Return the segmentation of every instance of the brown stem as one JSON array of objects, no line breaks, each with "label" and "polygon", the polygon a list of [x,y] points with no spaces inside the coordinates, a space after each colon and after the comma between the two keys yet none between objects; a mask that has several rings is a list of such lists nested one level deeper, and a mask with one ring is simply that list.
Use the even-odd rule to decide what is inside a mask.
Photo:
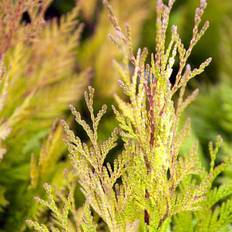
[{"label": "brown stem", "polygon": [[[144,221],[148,226],[150,222],[150,217],[148,212],[145,208],[144,213]],[[145,192],[145,198],[148,199],[149,199],[150,195],[148,191],[146,189]]]},{"label": "brown stem", "polygon": [[[154,106],[154,98],[156,87],[156,80],[151,78],[150,83],[145,83],[145,88],[147,96],[148,101],[148,105],[149,109],[148,110],[150,122],[150,139],[149,141],[151,149],[154,145],[155,133],[155,125]],[[151,166],[149,161],[147,155],[144,155],[145,164],[146,166],[148,175],[150,174],[151,170]],[[144,221],[148,226],[150,223],[150,216],[147,210],[145,208],[144,213]],[[147,189],[145,191],[145,198],[148,199],[149,199],[150,195]]]}]

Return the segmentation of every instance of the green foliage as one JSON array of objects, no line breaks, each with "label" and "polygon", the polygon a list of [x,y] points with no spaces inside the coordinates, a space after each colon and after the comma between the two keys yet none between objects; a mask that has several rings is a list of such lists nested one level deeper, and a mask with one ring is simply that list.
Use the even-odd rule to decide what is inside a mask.
[{"label": "green foliage", "polygon": [[[232,222],[231,211],[231,184],[219,182],[219,176],[231,167],[232,161],[228,159],[216,165],[216,159],[222,140],[218,137],[216,144],[210,143],[209,150],[211,161],[208,169],[201,166],[197,146],[193,145],[187,154],[181,154],[181,148],[190,131],[190,124],[188,119],[180,129],[180,120],[186,107],[193,101],[198,93],[197,89],[186,97],[186,87],[188,82],[197,75],[201,74],[212,60],[208,59],[197,68],[192,69],[188,61],[194,47],[201,38],[209,26],[208,22],[202,23],[202,17],[207,4],[205,0],[200,0],[200,5],[195,12],[193,31],[189,45],[186,49],[181,40],[176,26],[172,27],[170,41],[167,36],[169,16],[175,0],[169,0],[166,5],[162,0],[157,0],[156,47],[155,53],[148,58],[148,52],[146,48],[138,50],[136,56],[133,55],[133,50],[130,27],[127,25],[124,33],[109,3],[105,0],[104,3],[109,13],[109,17],[114,29],[110,37],[121,53],[121,61],[115,61],[115,66],[120,76],[119,82],[124,94],[124,98],[115,96],[119,108],[113,107],[114,112],[119,125],[119,129],[115,129],[107,140],[101,142],[98,137],[99,122],[106,111],[105,104],[96,115],[93,106],[94,89],[89,86],[89,91],[85,93],[85,100],[91,120],[90,124],[82,118],[81,114],[71,105],[71,109],[76,121],[84,130],[89,139],[88,143],[82,142],[81,137],[73,132],[64,120],[63,124],[66,136],[65,141],[68,147],[72,170],[77,179],[85,198],[88,211],[79,217],[81,230],[86,231],[100,231],[91,215],[96,215],[104,221],[103,231],[155,231],[159,232],[174,231],[205,231],[229,231]],[[46,190],[48,194],[48,201],[39,199],[40,204],[48,207],[52,212],[53,217],[51,231],[56,231],[54,226],[58,226],[57,231],[80,231],[68,212],[76,211],[76,207],[70,197],[63,198],[63,206],[57,206],[54,199],[57,194],[52,194],[50,186],[46,185]],[[111,163],[106,160],[117,143],[118,136],[122,139],[123,143],[122,151],[118,152],[116,157]],[[28,224],[38,231],[49,231],[48,227],[35,221],[28,221]],[[178,69],[176,74],[172,73],[175,63],[178,63]],[[175,80],[173,85],[169,82],[172,75]],[[68,196],[74,191],[69,190]],[[218,187],[214,187],[217,182]]]},{"label": "green foliage", "polygon": [[[220,42],[220,61],[218,62],[219,68],[219,75],[217,83],[213,85],[204,85],[202,89],[202,93],[197,100],[190,109],[188,113],[192,118],[194,132],[199,139],[201,145],[204,150],[207,145],[207,141],[213,139],[219,132],[223,137],[224,141],[223,146],[224,153],[219,156],[217,162],[221,160],[225,157],[231,157],[231,153],[232,149],[231,144],[231,134],[232,124],[231,117],[232,113],[231,106],[231,68],[229,64],[231,61],[232,56],[231,49],[231,30],[229,26],[231,24],[231,20],[228,16],[228,18],[224,18],[224,24],[221,29]],[[231,174],[231,170],[228,170],[223,177],[221,181],[223,184],[230,186]],[[215,218],[220,213],[218,209],[215,213]],[[231,230],[225,227],[224,231]]]},{"label": "green foliage", "polygon": [[[203,16],[207,1],[202,0],[195,13],[193,31],[188,30],[192,19],[190,11],[195,5],[196,1],[178,1],[172,16],[170,14],[175,0],[156,0],[156,30],[149,23],[149,15],[153,11],[155,4],[147,0],[109,1],[104,1],[105,7],[101,7],[97,0],[80,0],[79,5],[66,15],[58,19],[45,20],[50,0],[41,1],[35,0],[20,1],[5,0],[0,2],[0,195],[0,213],[1,231],[58,231],[94,231],[158,231],[191,232],[231,231],[232,218],[231,147],[231,51],[231,19],[226,18],[224,29],[221,34],[221,43],[218,42],[220,23],[223,19],[222,15],[231,10],[230,0],[226,0],[220,4],[215,0],[209,2],[210,10]],[[190,111],[193,122],[194,133],[192,133],[190,119],[185,120],[189,114],[184,114],[185,110],[198,94],[198,89],[191,93],[187,87],[189,81],[204,71],[212,59],[207,59],[199,67],[193,68],[187,63],[196,64],[196,58],[213,54],[216,58],[220,46],[221,58],[219,63],[220,82],[200,96],[195,105]],[[87,111],[78,112],[72,105],[71,110],[78,125],[77,130],[71,129],[65,120],[60,123],[57,119],[66,117],[68,104],[76,105],[90,79],[89,66],[93,69],[94,78],[92,82],[97,93],[93,105],[94,91],[90,86],[85,95]],[[115,99],[118,105],[108,114],[100,128],[99,124],[106,112],[105,105],[96,113],[99,103],[99,97],[110,97],[117,92]],[[134,56],[134,48],[148,40],[154,44],[149,35],[151,32],[156,34],[155,52],[149,55],[147,48],[141,49]],[[210,43],[202,40],[202,45],[193,50],[209,26],[208,22],[202,23],[202,17],[210,18],[214,27],[209,31]],[[225,140],[223,146],[219,136],[215,144],[209,143],[209,163],[205,147],[209,140],[213,140],[219,132]],[[77,20],[79,13],[86,24],[80,49],[78,47],[83,26]],[[71,1],[55,1],[54,5],[64,4],[64,12],[72,5]],[[107,140],[106,134],[114,125],[117,119],[119,129],[115,128]],[[198,144],[202,145],[206,165],[201,165],[202,155],[198,148]],[[105,37],[114,27],[114,32],[109,36],[114,43],[108,44]],[[63,140],[63,127],[65,132],[65,140],[69,153],[69,160]],[[226,153],[218,158],[218,153],[222,154],[221,145]],[[121,26],[121,22],[127,22],[125,30]],[[172,23],[180,25],[180,30],[176,26],[168,27]],[[200,143],[196,142],[195,135],[200,139]],[[112,117],[111,112],[115,113],[115,122]],[[118,75],[119,81],[120,91],[117,85]],[[108,12],[110,20],[106,21]]]},{"label": "green foliage", "polygon": [[219,70],[218,82],[213,85],[203,85],[202,92],[201,94],[193,105],[188,112],[192,119],[193,125],[193,129],[195,133],[199,139],[203,147],[207,147],[207,141],[214,139],[219,132],[223,137],[225,141],[224,148],[228,150],[229,154],[231,150],[232,115],[231,102],[231,93],[232,89],[231,76],[231,64],[232,59],[231,32],[230,25],[232,24],[231,19],[225,17],[223,27],[221,28],[220,43],[220,61],[218,62]]},{"label": "green foliage", "polygon": [[[59,21],[55,20],[45,21],[45,13],[51,1],[47,0],[42,2],[33,0],[23,1],[15,1],[7,0],[0,3],[0,57],[1,66],[0,70],[1,80],[0,92],[1,102],[0,123],[1,127],[0,144],[0,154],[2,161],[0,165],[1,176],[0,180],[1,190],[0,205],[5,208],[1,212],[2,228],[6,231],[20,231],[25,230],[25,218],[40,215],[32,196],[42,192],[41,184],[46,181],[63,183],[57,175],[69,162],[59,162],[65,150],[62,140],[62,129],[59,123],[53,123],[57,118],[64,117],[68,104],[73,103],[79,100],[89,80],[89,70],[77,71],[75,55],[82,27],[77,18],[79,10],[77,6],[67,15],[62,17]],[[23,21],[23,15],[27,12],[30,22]],[[49,131],[54,124],[51,134]]]},{"label": "green foliage", "polygon": [[[80,231],[81,227],[84,232],[87,231],[92,232],[96,231],[96,226],[93,221],[90,211],[89,207],[86,203],[81,209],[76,210],[75,206],[75,202],[74,193],[75,187],[74,183],[69,183],[67,187],[68,193],[65,194],[65,191],[59,192],[54,193],[54,189],[49,185],[45,183],[44,188],[48,196],[48,200],[46,201],[36,197],[36,199],[40,204],[50,209],[52,213],[52,221],[48,227],[44,224],[40,224],[36,222],[29,220],[27,222],[30,227],[34,228],[35,231],[49,231],[50,228],[52,232],[53,231],[66,231],[64,232]],[[54,195],[56,197],[54,200]],[[69,180],[66,181],[69,182]]]}]

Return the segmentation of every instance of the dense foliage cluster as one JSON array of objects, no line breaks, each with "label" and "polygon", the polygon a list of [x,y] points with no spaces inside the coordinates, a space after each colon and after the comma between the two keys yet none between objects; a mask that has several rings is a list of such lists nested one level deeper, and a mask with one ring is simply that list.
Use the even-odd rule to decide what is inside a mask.
[{"label": "dense foliage cluster", "polygon": [[[231,85],[230,80],[232,51],[230,42],[231,32],[223,31],[220,46],[221,56],[227,58],[219,66],[221,80],[207,92],[202,94],[187,112],[186,108],[196,99],[199,91],[188,87],[188,82],[204,72],[213,59],[209,58],[195,68],[189,62],[195,47],[209,27],[209,22],[204,20],[204,13],[207,6],[207,0],[201,0],[195,11],[193,27],[190,42],[181,39],[183,29],[171,24],[177,21],[178,15],[171,16],[175,0],[156,0],[156,5],[145,0],[111,1],[104,0],[99,8],[97,0],[79,1],[70,12],[58,18],[47,18],[46,15],[52,0],[25,0],[5,0],[0,3],[0,193],[0,231],[85,232],[105,231],[118,232],[154,231],[159,232],[227,232],[232,230],[232,183],[230,170],[232,165],[231,150]],[[144,44],[147,25],[151,27],[148,16],[152,7],[156,7],[155,49],[151,54],[146,47],[134,53],[138,44]],[[108,103],[113,94],[117,105],[108,114],[106,105],[98,108],[103,96]],[[76,128],[72,127],[68,112],[68,105],[77,124]],[[76,109],[83,94],[86,105]],[[84,18],[85,28],[76,18]],[[106,35],[110,32],[111,43],[107,42]],[[85,91],[91,80],[94,86]],[[85,37],[79,47],[82,32]],[[225,0],[224,4],[228,9],[230,4]],[[230,19],[225,19],[227,25],[231,25]],[[112,131],[110,136],[106,138],[108,130]],[[93,20],[97,21],[95,25],[90,25]],[[190,115],[193,120],[193,130],[191,124]],[[208,144],[208,140],[216,140]],[[126,21],[125,27],[120,26]]]},{"label": "dense foliage cluster", "polygon": [[[0,2],[0,26],[1,84],[0,88],[1,94],[1,160],[0,169],[1,175],[0,179],[2,206],[7,206],[7,202],[3,195],[8,195],[7,200],[11,203],[8,210],[3,213],[2,218],[7,218],[4,222],[6,230],[12,231],[12,226],[16,232],[25,227],[25,218],[40,213],[35,211],[35,206],[33,199],[33,195],[40,192],[42,183],[46,181],[52,182],[57,178],[55,174],[61,171],[69,164],[62,163],[58,167],[57,163],[62,156],[65,148],[62,144],[62,128],[56,120],[63,116],[69,104],[78,101],[88,83],[89,75],[89,70],[77,71],[75,64],[75,51],[82,26],[76,20],[78,12],[78,7],[74,8],[70,14],[61,18],[59,22],[55,20],[45,22],[44,17],[45,12],[50,2],[49,0],[42,3],[38,1],[17,1],[14,5],[11,0]],[[30,19],[30,24],[23,20],[24,12],[27,12]],[[46,141],[49,132],[50,135]]]},{"label": "dense foliage cluster", "polygon": [[[120,128],[113,131],[111,137],[105,141],[99,143],[98,136],[98,129],[99,123],[106,110],[105,104],[95,116],[93,105],[94,90],[90,88],[85,94],[85,99],[92,123],[89,125],[71,105],[71,110],[77,123],[81,125],[89,138],[89,144],[82,143],[81,138],[75,135],[65,122],[63,122],[73,170],[72,172],[77,179],[86,200],[85,205],[80,209],[75,208],[72,192],[69,187],[68,198],[60,197],[64,207],[60,209],[50,186],[45,186],[48,197],[47,201],[37,198],[41,204],[48,207],[53,212],[54,218],[49,226],[28,220],[29,225],[40,231],[56,230],[61,231],[98,231],[96,222],[90,213],[90,209],[102,219],[107,227],[111,231],[228,231],[231,221],[231,198],[226,199],[231,195],[231,185],[226,183],[214,188],[213,183],[219,175],[231,166],[231,159],[216,166],[215,162],[221,141],[219,137],[215,146],[210,143],[209,150],[211,159],[209,171],[201,166],[196,146],[191,147],[189,154],[181,154],[180,150],[190,130],[189,120],[180,128],[180,117],[185,109],[197,95],[197,90],[186,97],[185,93],[187,82],[202,72],[212,59],[208,59],[197,68],[193,69],[186,63],[194,47],[208,28],[209,23],[207,22],[201,26],[201,19],[206,6],[206,1],[201,1],[200,5],[196,10],[192,38],[189,46],[186,50],[182,43],[176,26],[172,27],[171,39],[169,43],[165,32],[168,28],[169,17],[174,1],[170,0],[167,6],[161,1],[157,1],[156,48],[155,54],[151,54],[150,64],[147,64],[148,49],[139,50],[136,56],[133,55],[130,29],[128,25],[124,34],[110,6],[106,0],[104,5],[108,8],[110,19],[116,32],[110,37],[122,52],[122,63],[114,62],[121,78],[120,85],[126,97],[124,100],[116,95],[119,110],[113,107]],[[106,161],[107,155],[116,145],[118,133],[124,142],[122,151],[117,156],[112,163]],[[176,59],[180,62],[173,86],[170,81]],[[79,215],[79,221],[75,221]]]}]

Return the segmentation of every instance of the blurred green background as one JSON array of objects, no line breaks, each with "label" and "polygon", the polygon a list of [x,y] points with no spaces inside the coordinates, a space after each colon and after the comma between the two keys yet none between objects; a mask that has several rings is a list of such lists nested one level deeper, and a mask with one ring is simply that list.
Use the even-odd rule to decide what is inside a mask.
[{"label": "blurred green background", "polygon": [[[225,141],[223,149],[225,155],[232,155],[232,0],[221,1],[217,0],[210,0],[204,18],[210,21],[210,28],[194,50],[188,62],[192,67],[196,67],[209,57],[213,57],[213,62],[200,77],[190,82],[189,89],[200,88],[200,94],[196,101],[191,105],[186,113],[185,117],[191,117],[193,130],[191,140],[198,141],[203,155],[203,159],[207,159],[208,142],[215,139],[219,133]],[[114,94],[119,93],[118,76],[113,64],[113,59],[120,58],[119,52],[107,37],[112,29],[107,16],[106,11],[103,7],[101,0],[79,0],[80,14],[78,19],[84,26],[79,45],[75,52],[74,69],[78,72],[91,68],[91,77],[86,82],[94,87],[96,93],[95,104],[97,109],[104,103],[108,105],[114,104]],[[51,123],[47,129],[33,134],[24,149],[23,155],[17,154],[20,158],[20,162],[16,162],[17,158],[13,155],[8,161],[3,159],[0,169],[1,173],[0,182],[0,203],[2,207],[0,221],[2,231],[25,231],[25,219],[36,215],[32,196],[41,194],[41,186],[32,190],[28,190],[30,185],[30,171],[31,153],[35,153],[35,156],[39,156],[41,146],[46,146],[46,141]],[[135,51],[141,47],[148,47],[150,52],[154,52],[155,44],[155,0],[111,0],[110,2],[121,24],[130,23]],[[186,46],[191,36],[195,8],[199,5],[199,0],[177,0],[170,18],[170,24],[176,24]],[[46,20],[61,17],[72,10],[75,5],[75,1],[69,0],[54,0],[48,9],[45,16]],[[52,152],[58,157],[53,168],[61,170],[68,166],[65,148],[61,144],[61,134],[59,127],[55,133],[59,145],[58,152]],[[116,125],[112,111],[109,109],[100,132],[100,139],[106,138]],[[42,180],[54,182],[62,178],[62,171],[50,174]],[[87,119],[86,110],[82,99],[74,104]],[[78,93],[73,90],[73,94],[83,96],[83,88]],[[68,103],[64,115],[69,119]],[[82,133],[81,128],[75,128],[78,133]],[[56,117],[60,119],[61,115],[57,113]],[[26,14],[23,19],[27,21]],[[22,152],[17,148],[17,153]],[[27,202],[26,207],[22,202]],[[19,186],[15,190],[15,185]]]}]

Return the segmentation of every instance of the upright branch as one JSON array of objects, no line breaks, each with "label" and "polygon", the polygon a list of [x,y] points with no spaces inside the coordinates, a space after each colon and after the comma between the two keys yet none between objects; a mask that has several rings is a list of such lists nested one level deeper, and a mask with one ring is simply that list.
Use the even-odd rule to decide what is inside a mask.
[{"label": "upright branch", "polygon": [[[128,24],[124,33],[118,22],[109,3],[105,0],[104,2],[108,10],[110,19],[114,28],[114,32],[110,37],[115,44],[122,50],[123,60],[122,65],[115,61],[116,68],[118,69],[121,78],[120,84],[125,94],[129,99],[128,103],[116,95],[116,100],[118,104],[119,110],[114,109],[117,118],[123,131],[123,138],[126,143],[131,142],[135,143],[139,150],[143,158],[147,173],[146,187],[144,188],[146,201],[159,201],[153,197],[155,192],[164,198],[165,207],[156,202],[160,217],[157,227],[160,227],[164,222],[168,218],[172,215],[172,198],[174,197],[177,186],[176,166],[178,166],[180,149],[180,138],[177,132],[179,127],[179,121],[183,111],[194,100],[199,90],[195,90],[190,96],[185,97],[185,92],[186,86],[189,80],[203,72],[206,67],[211,63],[211,57],[202,63],[199,68],[192,69],[187,62],[190,55],[194,47],[206,31],[209,25],[208,21],[200,27],[203,14],[207,4],[206,0],[201,0],[200,5],[196,10],[193,29],[193,34],[188,49],[185,49],[178,33],[177,26],[172,26],[171,35],[171,39],[169,42],[166,35],[169,27],[169,17],[175,0],[169,0],[167,5],[161,0],[157,0],[156,11],[157,11],[156,32],[156,45],[155,54],[151,54],[151,64],[146,63],[148,53],[146,48],[139,50],[136,56],[131,53],[132,49],[131,38],[128,34]],[[170,80],[176,60],[178,63],[178,71],[175,77],[175,82],[172,86]],[[151,224],[152,220],[147,209],[145,209],[145,223]],[[176,103],[173,97],[179,91]],[[157,180],[162,177],[164,182]],[[157,187],[150,187],[156,183]],[[168,189],[163,186],[169,185]]]},{"label": "upright branch", "polygon": [[[213,184],[218,176],[222,174],[232,164],[231,160],[215,165],[221,139],[218,138],[215,146],[211,143],[209,147],[211,160],[209,169],[204,169],[199,161],[197,143],[189,149],[188,154],[181,154],[180,150],[185,138],[189,136],[191,129],[190,120],[186,120],[182,128],[179,122],[183,112],[196,96],[198,91],[186,96],[185,91],[188,81],[203,72],[212,59],[208,59],[197,68],[193,69],[187,62],[192,50],[207,29],[208,21],[200,28],[202,16],[207,4],[202,0],[196,11],[193,30],[193,35],[187,50],[182,43],[176,26],[172,26],[170,42],[166,35],[169,25],[169,15],[175,0],[169,0],[167,5],[161,0],[157,0],[157,22],[155,54],[151,54],[151,63],[147,64],[148,52],[146,48],[139,50],[134,56],[131,35],[131,31],[128,25],[123,30],[113,12],[112,8],[106,0],[103,2],[108,10],[110,19],[114,28],[114,32],[110,37],[120,50],[123,57],[122,62],[114,62],[121,78],[119,83],[126,97],[115,96],[118,106],[113,108],[120,127],[120,132],[116,129],[107,141],[100,141],[98,137],[98,127],[100,120],[106,111],[106,105],[96,114],[94,113],[93,100],[94,91],[91,87],[85,94],[85,98],[91,121],[89,125],[71,105],[71,110],[78,124],[81,125],[89,138],[89,142],[85,143],[63,122],[65,133],[65,140],[69,150],[71,162],[73,168],[86,199],[87,211],[83,216],[83,231],[96,231],[96,224],[92,222],[91,209],[105,222],[109,231],[114,232],[133,232],[137,231],[156,232],[171,231],[175,232],[186,231],[228,231],[232,222],[232,216],[231,185],[222,185],[218,188],[213,188]],[[70,213],[67,212],[71,203],[64,201],[64,211],[60,211],[53,199],[50,189],[47,187],[49,201],[38,201],[53,211],[55,219],[59,227],[71,231],[68,227]],[[109,163],[106,159],[111,149],[115,148],[119,133],[124,143],[121,151],[113,162]],[[176,62],[178,69],[174,85],[169,82]],[[30,226],[47,232],[45,226],[29,221]],[[89,222],[89,228],[85,222]]]}]

